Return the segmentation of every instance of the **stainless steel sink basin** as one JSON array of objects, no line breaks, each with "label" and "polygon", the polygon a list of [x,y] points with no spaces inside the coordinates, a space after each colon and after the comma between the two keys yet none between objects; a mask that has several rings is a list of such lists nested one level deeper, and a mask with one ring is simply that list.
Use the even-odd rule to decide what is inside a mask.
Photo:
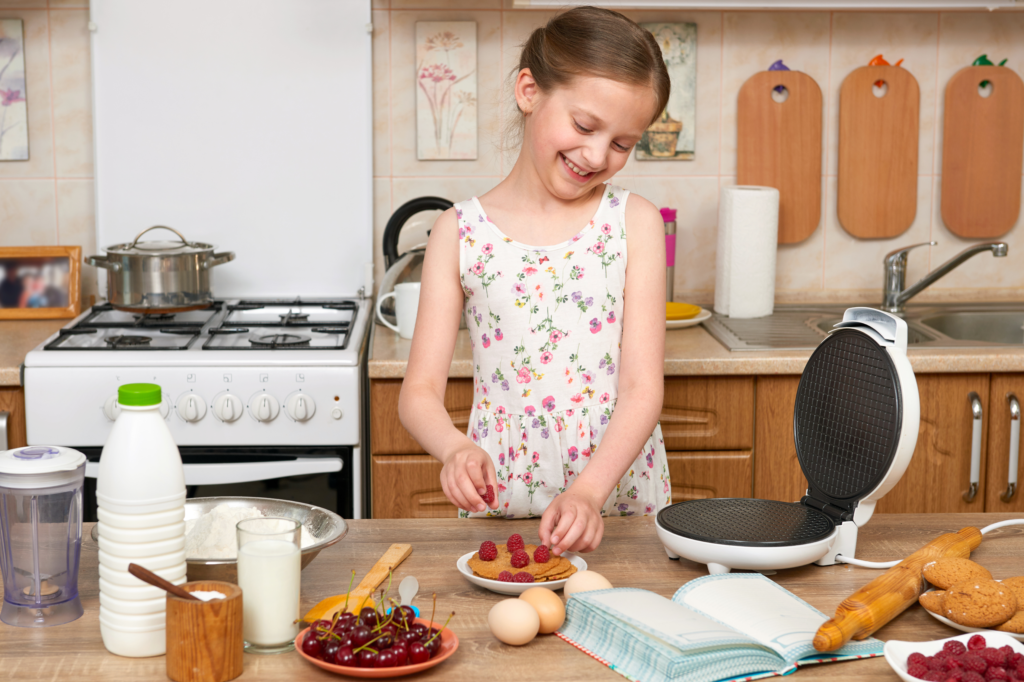
[{"label": "stainless steel sink basin", "polygon": [[[909,306],[903,315],[908,324],[908,342],[911,347],[938,348],[959,348],[1024,345],[1024,303],[1005,304],[961,304]],[[779,305],[771,316],[751,319],[733,319],[715,314],[702,325],[729,350],[799,350],[815,348],[841,318],[848,305],[805,306],[801,305]]]}]

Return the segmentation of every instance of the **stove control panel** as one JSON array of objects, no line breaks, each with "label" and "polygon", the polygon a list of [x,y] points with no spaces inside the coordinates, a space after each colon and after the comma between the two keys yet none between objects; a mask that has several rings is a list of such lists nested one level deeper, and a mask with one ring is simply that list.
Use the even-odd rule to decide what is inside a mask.
[{"label": "stove control panel", "polygon": [[213,406],[213,412],[214,416],[224,422],[230,423],[235,421],[243,415],[244,407],[242,400],[237,396],[227,392],[219,393],[214,399]]},{"label": "stove control panel", "polygon": [[285,401],[285,411],[288,417],[297,422],[304,422],[310,419],[314,416],[316,408],[314,399],[310,396],[300,391],[288,395]]},{"label": "stove control panel", "polygon": [[278,416],[280,409],[280,405],[277,399],[265,392],[260,392],[255,394],[250,398],[248,407],[250,413],[257,421],[266,423],[272,421]]},{"label": "stove control panel", "polygon": [[178,399],[176,406],[177,414],[183,419],[188,422],[197,422],[205,417],[207,410],[207,405],[204,399],[195,393],[190,392],[183,395]]}]

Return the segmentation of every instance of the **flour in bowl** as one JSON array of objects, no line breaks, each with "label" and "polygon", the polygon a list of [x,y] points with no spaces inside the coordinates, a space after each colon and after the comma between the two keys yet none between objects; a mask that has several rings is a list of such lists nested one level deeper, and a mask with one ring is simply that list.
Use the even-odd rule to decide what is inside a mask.
[{"label": "flour in bowl", "polygon": [[[238,522],[247,519],[264,517],[263,513],[255,507],[237,507],[222,503],[197,519],[186,520],[186,538],[185,547],[186,557],[190,559],[236,559],[238,550],[236,528]],[[317,541],[303,524],[300,528],[300,543],[302,548],[308,547]]]}]

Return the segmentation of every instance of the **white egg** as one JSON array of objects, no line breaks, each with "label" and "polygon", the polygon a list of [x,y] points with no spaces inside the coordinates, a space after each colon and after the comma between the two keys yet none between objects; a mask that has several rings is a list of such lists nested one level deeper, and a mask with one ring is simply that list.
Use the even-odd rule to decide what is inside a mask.
[{"label": "white egg", "polygon": [[503,643],[515,646],[522,646],[533,640],[538,634],[540,627],[540,618],[536,609],[526,601],[518,599],[506,599],[494,605],[488,615],[488,625],[493,635]]},{"label": "white egg", "polygon": [[563,588],[563,593],[567,599],[576,593],[613,588],[612,584],[603,576],[593,571],[580,571],[571,576],[567,581]]}]

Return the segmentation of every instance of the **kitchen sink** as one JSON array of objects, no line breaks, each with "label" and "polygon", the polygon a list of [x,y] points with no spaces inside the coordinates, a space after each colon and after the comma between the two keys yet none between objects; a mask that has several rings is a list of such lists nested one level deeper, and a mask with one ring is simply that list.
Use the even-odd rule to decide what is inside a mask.
[{"label": "kitchen sink", "polygon": [[[908,325],[908,345],[913,348],[960,348],[1002,346],[1024,346],[1024,304],[955,304],[908,306],[903,315]],[[735,319],[715,314],[702,324],[712,335],[730,350],[736,351],[812,349],[820,343],[850,305],[778,305],[773,314],[764,318]]]}]

